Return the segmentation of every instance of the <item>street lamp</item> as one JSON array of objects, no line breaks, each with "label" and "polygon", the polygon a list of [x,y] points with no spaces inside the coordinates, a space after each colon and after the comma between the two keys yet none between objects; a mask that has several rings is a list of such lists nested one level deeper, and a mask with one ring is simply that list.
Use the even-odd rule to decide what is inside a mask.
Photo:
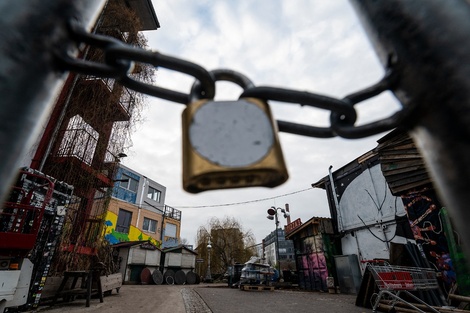
[{"label": "street lamp", "polygon": [[212,282],[210,266],[211,258],[211,251],[212,247],[211,245],[210,238],[209,236],[209,241],[207,246],[208,256],[208,265],[206,275],[205,281],[208,282]]},{"label": "street lamp", "polygon": [[267,211],[268,215],[267,218],[271,220],[275,220],[275,226],[276,224],[275,233],[275,240],[276,238],[275,247],[276,259],[277,265],[277,269],[279,274],[279,278],[281,276],[280,265],[279,250],[278,229],[279,222],[278,215],[278,211],[282,211],[284,218],[286,218],[291,214],[284,209],[280,208],[276,208],[273,206]]}]

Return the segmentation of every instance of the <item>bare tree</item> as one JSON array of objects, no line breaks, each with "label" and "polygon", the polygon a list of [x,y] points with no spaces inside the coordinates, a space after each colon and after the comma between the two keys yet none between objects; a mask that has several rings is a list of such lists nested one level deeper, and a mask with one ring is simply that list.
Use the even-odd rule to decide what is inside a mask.
[{"label": "bare tree", "polygon": [[189,241],[185,238],[180,238],[179,240],[179,244],[184,245],[185,245],[185,246],[189,244]]},{"label": "bare tree", "polygon": [[227,271],[228,267],[232,265],[236,262],[243,263],[247,261],[255,252],[253,248],[255,244],[255,239],[251,230],[244,230],[240,222],[233,217],[225,217],[221,219],[214,217],[209,220],[207,225],[199,227],[196,240],[197,244],[197,250],[199,257],[205,259],[201,267],[201,271],[200,275],[205,275],[205,270],[207,267],[209,255],[207,246],[210,240],[211,245],[210,256],[211,271],[214,276],[218,276],[222,275]]}]

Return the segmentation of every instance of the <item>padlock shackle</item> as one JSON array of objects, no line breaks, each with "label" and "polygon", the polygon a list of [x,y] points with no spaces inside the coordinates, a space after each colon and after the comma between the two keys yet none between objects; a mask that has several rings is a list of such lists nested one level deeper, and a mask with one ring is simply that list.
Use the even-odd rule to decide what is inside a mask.
[{"label": "padlock shackle", "polygon": [[[236,71],[228,69],[217,69],[208,72],[212,75],[215,82],[220,81],[227,81],[235,83],[241,87],[245,90],[251,88],[255,86],[253,82],[246,76]],[[195,80],[191,88],[189,95],[189,103],[199,100],[204,99],[210,99],[204,97],[204,92],[202,89],[200,80]]]}]

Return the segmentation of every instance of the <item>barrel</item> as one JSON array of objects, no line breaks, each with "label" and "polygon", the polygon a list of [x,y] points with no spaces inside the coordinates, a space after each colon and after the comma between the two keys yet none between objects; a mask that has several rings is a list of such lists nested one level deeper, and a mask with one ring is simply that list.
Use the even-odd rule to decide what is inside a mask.
[{"label": "barrel", "polygon": [[157,285],[161,285],[163,283],[164,279],[163,278],[163,274],[159,271],[161,270],[155,269],[152,274],[152,278],[155,284]]},{"label": "barrel", "polygon": [[187,273],[186,274],[186,283],[189,284],[196,284],[197,280],[197,274],[191,271]]},{"label": "barrel", "polygon": [[180,270],[176,271],[174,278],[175,283],[178,285],[182,285],[186,283],[186,275],[184,271]]},{"label": "barrel", "polygon": [[141,284],[152,284],[153,282],[152,275],[150,269],[147,267],[141,271],[140,278]]},{"label": "barrel", "polygon": [[169,270],[166,270],[163,276],[164,281],[168,284],[174,284],[174,276],[175,274],[173,270],[167,269]]}]

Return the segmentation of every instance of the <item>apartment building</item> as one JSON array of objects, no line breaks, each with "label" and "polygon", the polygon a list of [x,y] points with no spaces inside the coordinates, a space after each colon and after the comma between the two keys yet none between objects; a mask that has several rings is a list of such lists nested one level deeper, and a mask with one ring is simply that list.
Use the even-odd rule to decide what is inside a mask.
[{"label": "apartment building", "polygon": [[165,205],[166,187],[151,179],[119,163],[116,173],[115,183],[105,218],[105,238],[112,244],[129,241],[150,241],[159,248],[176,246],[179,242],[181,222],[181,211],[175,209]]}]

